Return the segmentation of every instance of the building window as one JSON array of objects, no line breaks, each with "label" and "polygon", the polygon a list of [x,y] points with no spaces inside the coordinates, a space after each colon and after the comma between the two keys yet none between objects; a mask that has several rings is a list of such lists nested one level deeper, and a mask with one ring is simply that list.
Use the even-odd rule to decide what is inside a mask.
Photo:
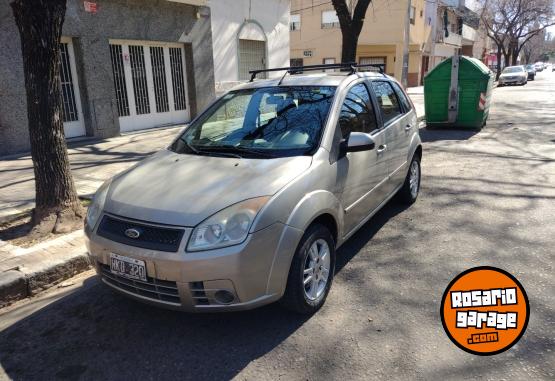
[{"label": "building window", "polygon": [[[323,60],[323,64],[335,64],[336,62],[335,58],[324,58]],[[324,72],[333,72],[336,70],[334,69],[325,69]]]},{"label": "building window", "polygon": [[301,58],[293,58],[291,59],[290,60],[290,67],[298,67],[303,66],[303,59]]},{"label": "building window", "polygon": [[411,5],[410,12],[410,23],[413,25],[415,25],[415,19],[416,11],[416,7],[412,6]]},{"label": "building window", "polygon": [[294,31],[302,29],[301,28],[301,15],[299,14],[291,14],[290,17],[290,31]]},{"label": "building window", "polygon": [[330,10],[328,11],[323,11],[322,14],[321,28],[324,29],[337,28],[340,26],[338,17],[335,10]]}]

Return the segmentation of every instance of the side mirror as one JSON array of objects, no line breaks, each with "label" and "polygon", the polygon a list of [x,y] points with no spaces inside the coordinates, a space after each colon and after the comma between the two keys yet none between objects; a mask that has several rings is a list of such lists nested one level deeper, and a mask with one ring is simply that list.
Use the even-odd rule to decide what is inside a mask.
[{"label": "side mirror", "polygon": [[352,132],[349,136],[348,142],[347,143],[346,152],[356,152],[372,150],[375,148],[375,143],[371,136],[365,133],[359,132]]}]

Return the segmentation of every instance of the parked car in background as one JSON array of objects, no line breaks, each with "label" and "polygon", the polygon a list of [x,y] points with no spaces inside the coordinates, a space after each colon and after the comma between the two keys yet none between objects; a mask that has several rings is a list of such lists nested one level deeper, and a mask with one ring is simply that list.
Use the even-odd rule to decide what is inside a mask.
[{"label": "parked car in background", "polygon": [[511,85],[526,85],[528,78],[528,73],[523,66],[511,66],[503,69],[498,81],[498,86]]},{"label": "parked car in background", "polygon": [[534,67],[535,66],[531,64],[527,64],[525,68],[526,68],[528,75],[528,80],[535,80],[536,71]]},{"label": "parked car in background", "polygon": [[[420,164],[422,149],[414,106],[400,84],[385,74],[353,70],[349,72],[289,75],[282,78],[251,81],[225,94],[194,120],[172,144],[102,185],[88,211],[85,227],[89,255],[102,281],[119,292],[142,301],[168,308],[200,312],[250,309],[279,300],[288,308],[303,313],[312,313],[322,306],[333,282],[336,250],[394,196],[408,204],[415,202],[420,188]],[[345,69],[349,66],[327,65],[323,69]],[[289,73],[300,70],[292,67]]]},{"label": "parked car in background", "polygon": [[535,70],[538,72],[542,72],[544,70],[544,66],[543,62],[536,62],[534,65]]}]

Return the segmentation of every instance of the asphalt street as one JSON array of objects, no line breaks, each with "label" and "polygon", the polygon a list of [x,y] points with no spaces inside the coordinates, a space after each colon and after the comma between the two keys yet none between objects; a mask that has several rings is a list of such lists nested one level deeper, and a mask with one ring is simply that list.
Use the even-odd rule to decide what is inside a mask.
[{"label": "asphalt street", "polygon": [[[302,317],[285,311],[274,305],[247,312],[204,315],[192,315],[149,307],[116,295],[89,273],[75,280],[75,284],[0,313],[0,378],[47,380],[51,379],[116,380],[140,379],[223,380],[232,378],[254,380],[382,379],[461,380],[469,379],[555,380],[555,73],[544,71],[525,86],[496,88],[489,123],[481,132],[454,130],[420,130],[424,145],[422,191],[418,202],[408,209],[391,202],[339,250],[335,283],[324,307],[312,317]],[[451,279],[462,271],[480,265],[492,265],[509,271],[522,283],[530,299],[531,315],[527,331],[518,344],[505,353],[487,357],[471,355],[454,346],[443,330],[439,314],[441,296]]]}]

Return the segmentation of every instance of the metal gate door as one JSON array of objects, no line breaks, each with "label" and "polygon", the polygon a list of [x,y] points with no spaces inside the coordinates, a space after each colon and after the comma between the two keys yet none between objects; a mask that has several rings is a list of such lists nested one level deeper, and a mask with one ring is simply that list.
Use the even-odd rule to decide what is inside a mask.
[{"label": "metal gate door", "polygon": [[[260,69],[264,69],[266,65],[266,42],[264,41],[241,39],[239,41],[239,80],[250,80],[250,75],[248,71]],[[257,78],[265,78],[265,73],[261,73]]]},{"label": "metal gate door", "polygon": [[[384,57],[361,57],[359,63],[361,65],[370,65],[368,64],[375,65],[381,68],[382,72],[386,74],[386,58]],[[378,68],[369,67],[367,68],[362,68],[362,71],[378,71]]]},{"label": "metal gate door", "polygon": [[85,135],[85,131],[79,90],[76,73],[75,60],[73,46],[71,39],[62,37],[60,47],[60,85],[62,96],[62,114],[65,138],[69,138],[76,137]]},{"label": "metal gate door", "polygon": [[110,40],[110,48],[115,90],[121,132],[137,130],[186,122],[189,118],[187,103],[184,51],[181,44]]}]

